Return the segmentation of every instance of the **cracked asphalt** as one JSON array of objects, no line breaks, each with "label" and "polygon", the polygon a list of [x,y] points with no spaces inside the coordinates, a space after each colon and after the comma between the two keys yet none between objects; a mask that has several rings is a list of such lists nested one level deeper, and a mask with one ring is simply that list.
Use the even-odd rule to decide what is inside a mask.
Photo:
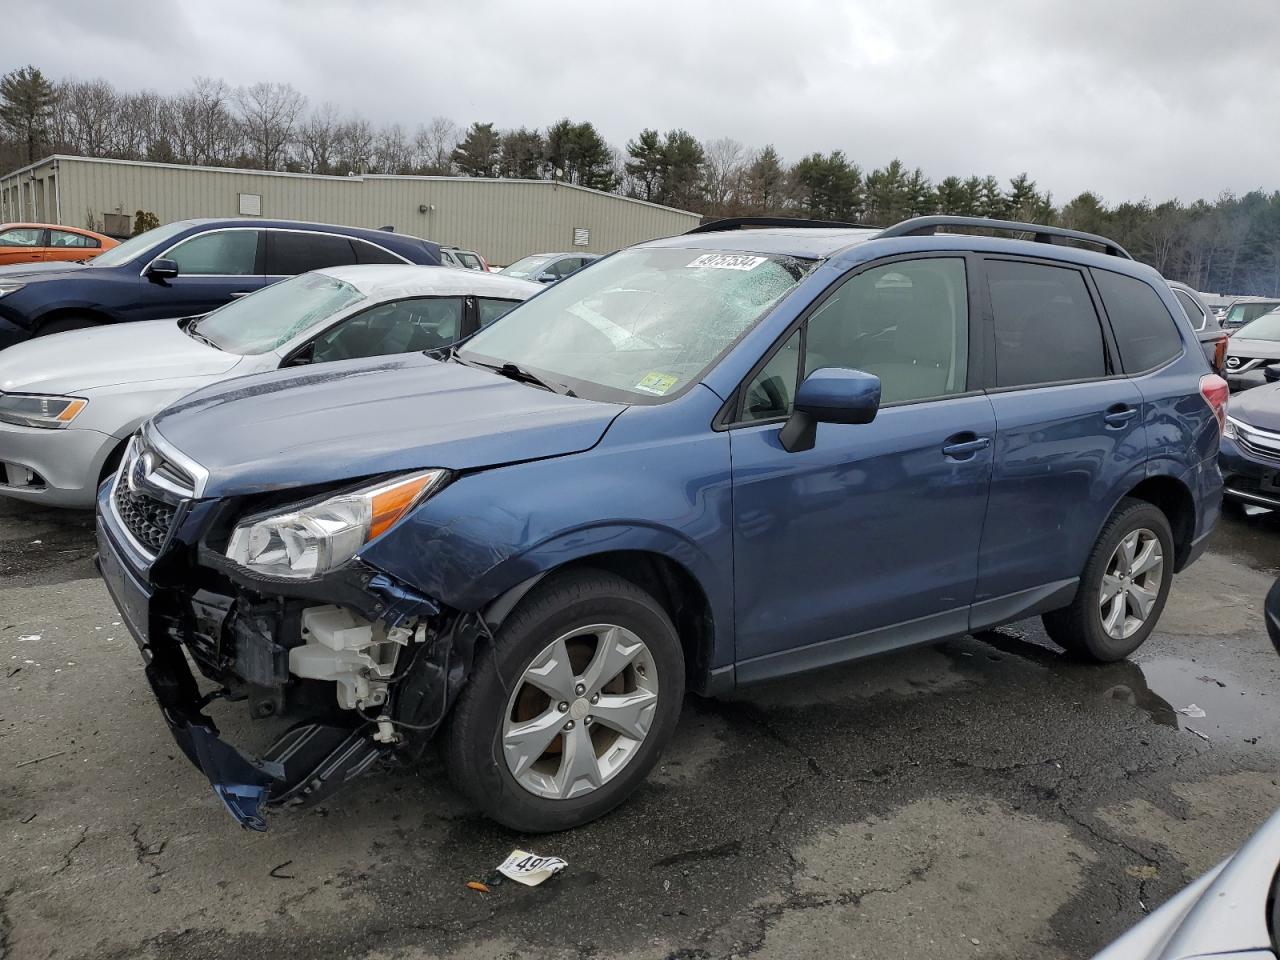
[{"label": "cracked asphalt", "polygon": [[[276,813],[266,835],[239,831],[172,744],[143,681],[139,657],[93,571],[91,517],[0,505],[0,958],[231,958],[299,955],[315,958],[700,958],[1087,957],[1239,845],[1280,802],[1280,659],[1268,645],[1261,618],[1262,596],[1280,571],[1280,517],[1225,518],[1209,553],[1177,580],[1159,629],[1132,661],[1099,668],[1068,661],[1049,644],[1035,621],[742,692],[728,701],[688,700],[677,739],[649,782],[629,803],[604,820],[565,835],[525,838],[480,819],[449,789],[436,762],[363,780],[318,810]],[[503,883],[487,894],[468,890],[516,847],[567,858],[568,869],[539,888]],[[216,712],[231,737],[262,738],[232,704]],[[1195,703],[1203,718],[1177,712]]]}]

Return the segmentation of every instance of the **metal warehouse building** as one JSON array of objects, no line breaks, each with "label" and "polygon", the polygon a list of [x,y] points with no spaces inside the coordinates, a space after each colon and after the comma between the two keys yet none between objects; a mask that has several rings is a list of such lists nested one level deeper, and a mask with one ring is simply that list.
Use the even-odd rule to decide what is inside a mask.
[{"label": "metal warehouse building", "polygon": [[0,222],[35,221],[87,227],[114,235],[130,235],[137,210],[154,214],[161,224],[186,218],[256,216],[368,227],[392,226],[399,232],[476,250],[495,264],[508,264],[530,253],[575,250],[604,253],[644,240],[686,232],[700,222],[697,214],[559,182],[537,180],[371,175],[343,177],[85,158],[57,155],[0,177]]}]

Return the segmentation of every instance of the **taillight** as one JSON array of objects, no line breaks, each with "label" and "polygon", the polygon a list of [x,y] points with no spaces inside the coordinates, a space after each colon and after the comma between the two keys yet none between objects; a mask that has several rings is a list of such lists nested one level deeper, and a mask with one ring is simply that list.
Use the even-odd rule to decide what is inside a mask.
[{"label": "taillight", "polygon": [[1220,432],[1225,430],[1229,392],[1229,387],[1226,381],[1216,374],[1210,374],[1202,377],[1199,382],[1200,393],[1212,411],[1219,424]]}]

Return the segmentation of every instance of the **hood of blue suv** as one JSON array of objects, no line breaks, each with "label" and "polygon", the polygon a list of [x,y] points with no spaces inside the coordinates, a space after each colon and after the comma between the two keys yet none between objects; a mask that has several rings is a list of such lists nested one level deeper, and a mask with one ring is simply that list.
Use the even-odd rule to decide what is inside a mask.
[{"label": "hood of blue suv", "polygon": [[232,380],[193,393],[156,415],[153,424],[162,437],[209,472],[204,497],[220,497],[306,486],[424,467],[463,470],[570,454],[591,448],[624,406],[562,396],[485,370],[411,354],[302,367]]},{"label": "hood of blue suv", "polygon": [[1280,433],[1280,384],[1257,387],[1231,395],[1228,405],[1228,414],[1246,423],[1264,430]]}]

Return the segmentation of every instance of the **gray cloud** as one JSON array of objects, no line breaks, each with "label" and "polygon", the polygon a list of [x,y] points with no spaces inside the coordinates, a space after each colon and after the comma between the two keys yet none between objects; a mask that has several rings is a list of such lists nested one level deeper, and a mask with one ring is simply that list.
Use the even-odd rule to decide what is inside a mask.
[{"label": "gray cloud", "polygon": [[317,104],[326,101],[378,123],[398,121],[410,128],[434,115],[542,127],[564,116],[592,120],[619,149],[643,127],[686,127],[704,140],[729,135],[752,147],[771,142],[790,160],[815,150],[841,149],[867,169],[897,156],[933,177],[994,173],[1004,179],[1025,169],[1061,202],[1083,189],[1097,189],[1107,200],[1208,197],[1275,185],[1275,98],[1280,62],[1271,49],[1280,24],[1280,4],[1078,0],[1019,0],[822,3],[815,0],[739,3],[652,0],[642,5],[579,2],[427,4],[405,0],[287,3],[239,0],[126,5],[62,0],[50,8],[7,8],[0,40],[0,69],[32,62],[52,76],[104,77],[119,87],[177,92],[199,74],[238,83],[287,80]]}]

